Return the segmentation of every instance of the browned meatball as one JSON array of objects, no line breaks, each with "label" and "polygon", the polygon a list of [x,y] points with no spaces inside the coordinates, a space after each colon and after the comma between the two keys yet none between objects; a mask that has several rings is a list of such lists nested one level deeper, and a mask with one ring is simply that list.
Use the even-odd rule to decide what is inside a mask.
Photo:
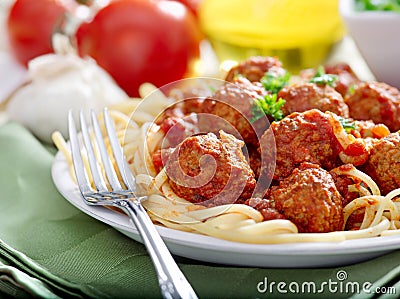
[{"label": "browned meatball", "polygon": [[328,65],[324,66],[325,72],[328,74],[334,74],[338,76],[338,80],[335,83],[335,90],[337,91],[344,97],[347,95],[349,88],[358,84],[361,82],[357,76],[349,65],[345,63],[337,63],[339,64]]},{"label": "browned meatball", "polygon": [[246,145],[249,144],[256,146],[259,144],[259,138],[268,126],[269,122],[267,117],[262,117],[256,121],[252,121],[253,113],[252,109],[255,101],[263,96],[267,93],[260,83],[252,83],[248,80],[244,78],[236,78],[233,83],[228,83],[223,86],[214,92],[213,96],[204,100],[199,117],[199,124],[202,130],[206,132],[216,132],[223,130],[245,141]]},{"label": "browned meatball", "polygon": [[375,82],[363,82],[356,87],[354,92],[346,97],[345,101],[349,107],[350,117],[351,117],[357,120],[371,120],[377,123],[383,123],[393,132],[400,129],[400,93],[398,89],[385,83]]},{"label": "browned meatball", "polygon": [[[174,147],[185,138],[195,134],[211,132],[217,134],[221,130],[233,135],[237,138],[246,141],[246,146],[244,151],[250,162],[252,167],[258,178],[260,162],[259,143],[259,139],[269,124],[269,119],[265,116],[253,121],[253,106],[255,101],[263,96],[267,93],[260,83],[252,83],[245,78],[236,78],[233,83],[227,83],[215,91],[213,97],[203,99],[197,98],[189,99],[175,103],[167,109],[157,118],[156,122],[160,128],[166,135],[161,146],[163,148]],[[155,159],[157,165],[163,165],[162,161],[158,158],[159,154]]]},{"label": "browned meatball", "polygon": [[[338,154],[342,149],[334,134],[332,123],[334,120],[332,115],[313,109],[301,113],[295,112],[278,122],[273,122],[270,127],[264,134],[261,139],[260,144],[262,159],[262,174],[272,178],[276,180],[280,180],[290,175],[294,168],[298,167],[303,162],[309,162],[317,164],[328,170],[340,165]],[[276,164],[275,170],[273,167],[275,160]]]},{"label": "browned meatball", "polygon": [[[345,63],[336,63],[338,64],[326,65],[324,66],[324,70],[326,74],[332,74],[337,75],[337,79],[334,83],[334,89],[338,92],[344,97],[346,96],[350,88],[360,83],[361,82],[357,76],[349,65]],[[317,71],[316,69],[304,69],[299,74],[301,79],[309,81],[313,77],[314,77]]]},{"label": "browned meatball", "polygon": [[349,117],[349,111],[347,106],[344,101],[343,97],[338,92],[328,85],[319,85],[312,83],[300,83],[286,86],[278,93],[278,97],[285,99],[285,103],[281,109],[286,116],[294,112],[303,112],[312,109],[318,109],[323,112],[330,111],[340,116]]},{"label": "browned meatball", "polygon": [[259,147],[251,146],[251,145],[247,147],[245,152],[245,156],[248,157],[249,164],[254,173],[256,178],[258,178],[260,174],[261,168],[261,157],[259,149]]},{"label": "browned meatball", "polygon": [[373,147],[370,152],[369,158],[365,167],[366,173],[370,175],[378,185],[382,193],[385,194],[395,189],[400,187],[400,134],[398,133],[393,133],[377,142],[375,142]]},{"label": "browned meatball", "polygon": [[252,82],[259,82],[266,72],[272,69],[273,72],[284,75],[285,71],[282,67],[282,62],[275,57],[271,57],[253,56],[244,61],[240,63],[229,71],[225,79],[227,81],[232,82],[239,76],[245,77]]},{"label": "browned meatball", "polygon": [[280,182],[279,186],[272,187],[270,192],[269,199],[273,206],[276,210],[294,223],[298,228],[299,232],[318,233],[328,232],[342,230],[343,222],[343,217],[342,198],[336,187],[334,182],[331,176],[328,172],[316,165],[308,163],[303,163],[291,173],[289,177]]},{"label": "browned meatball", "polygon": [[214,133],[209,133],[205,135],[199,135],[186,138],[171,154],[166,164],[166,169],[170,185],[173,190],[177,195],[186,199],[191,202],[201,204],[207,206],[236,203],[242,203],[251,196],[256,183],[253,172],[247,162],[242,152],[243,142],[234,137],[221,131],[219,140]]},{"label": "browned meatball", "polygon": [[175,102],[171,105],[162,111],[156,118],[155,123],[159,125],[163,123],[165,119],[172,118],[170,117],[180,119],[184,117],[193,113],[197,113],[201,112],[201,108],[204,98],[189,98]]}]

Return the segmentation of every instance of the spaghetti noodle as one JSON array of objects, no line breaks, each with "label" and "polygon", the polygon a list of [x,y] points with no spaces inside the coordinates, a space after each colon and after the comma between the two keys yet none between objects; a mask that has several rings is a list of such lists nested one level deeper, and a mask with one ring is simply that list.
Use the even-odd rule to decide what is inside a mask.
[{"label": "spaghetti noodle", "polygon": [[[135,176],[140,192],[147,194],[148,198],[143,204],[153,221],[158,224],[173,229],[202,234],[231,241],[261,244],[304,242],[334,242],[352,239],[400,234],[400,202],[395,200],[400,194],[400,189],[396,189],[383,197],[376,183],[366,174],[355,168],[339,168],[332,170],[342,176],[348,176],[362,183],[351,187],[361,195],[345,206],[343,210],[345,226],[350,216],[357,211],[365,210],[360,229],[347,231],[343,230],[325,233],[299,233],[295,224],[289,220],[283,219],[277,219],[264,221],[261,213],[248,205],[240,204],[233,204],[210,207],[194,204],[178,196],[171,188],[165,168],[157,172],[152,160],[152,154],[164,136],[159,127],[153,122],[160,113],[171,104],[171,100],[149,84],[143,85],[140,91],[143,98],[153,92],[157,93],[150,102],[139,99],[134,99],[109,107],[109,112],[115,123],[115,127],[129,165],[131,170]],[[52,136],[55,144],[65,157],[67,162],[72,170],[72,162],[68,145],[60,133],[56,132]],[[90,173],[87,162],[85,162],[87,172]],[[74,178],[74,171],[70,174]]]}]

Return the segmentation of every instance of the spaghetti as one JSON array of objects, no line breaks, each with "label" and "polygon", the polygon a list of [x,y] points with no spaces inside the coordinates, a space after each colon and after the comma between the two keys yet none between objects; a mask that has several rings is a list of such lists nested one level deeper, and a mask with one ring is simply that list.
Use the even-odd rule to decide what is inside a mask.
[{"label": "spaghetti", "polygon": [[[332,170],[339,175],[350,177],[361,183],[351,187],[359,192],[360,196],[349,203],[343,208],[344,225],[343,230],[325,233],[299,233],[295,224],[288,219],[277,219],[264,221],[261,213],[255,209],[245,204],[232,204],[210,207],[194,204],[178,196],[171,188],[165,168],[157,171],[152,160],[152,154],[165,135],[154,122],[157,116],[167,107],[171,104],[171,100],[165,96],[153,86],[146,84],[140,90],[143,99],[151,93],[155,93],[151,101],[145,101],[141,99],[133,99],[109,107],[109,112],[115,123],[116,130],[130,168],[134,175],[141,193],[147,194],[148,198],[143,204],[153,221],[158,224],[173,229],[202,234],[231,241],[248,243],[263,244],[303,242],[335,242],[353,239],[400,234],[400,201],[395,200],[400,194],[400,189],[396,189],[386,195],[382,196],[376,183],[365,173],[355,168],[339,168]],[[65,157],[67,162],[72,170],[72,162],[70,153],[66,142],[59,132],[55,132],[52,137],[55,144]],[[365,210],[364,215],[360,228],[356,230],[344,231],[346,223],[351,215],[361,210]],[[90,173],[87,161],[85,161],[86,171]],[[74,178],[74,171],[70,174]]]}]

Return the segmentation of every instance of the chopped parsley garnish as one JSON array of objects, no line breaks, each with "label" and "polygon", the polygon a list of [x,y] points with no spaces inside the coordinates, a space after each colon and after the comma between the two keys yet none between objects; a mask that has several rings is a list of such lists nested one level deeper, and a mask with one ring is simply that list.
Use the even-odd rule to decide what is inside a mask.
[{"label": "chopped parsley garnish", "polygon": [[277,99],[277,94],[268,94],[261,98],[255,101],[251,111],[252,115],[251,122],[254,122],[266,115],[272,116],[276,121],[283,119],[284,115],[281,109],[285,102],[282,98]]},{"label": "chopped parsley garnish", "polygon": [[285,100],[276,96],[282,88],[288,85],[291,76],[289,72],[285,71],[283,74],[279,74],[273,71],[268,71],[263,76],[260,81],[266,91],[270,93],[261,98],[256,100],[255,101],[251,111],[252,113],[252,117],[250,121],[254,122],[266,115],[273,117],[274,121],[278,121],[284,118],[283,110],[282,112],[281,109],[285,102]]},{"label": "chopped parsley garnish", "polygon": [[352,121],[348,119],[341,117],[339,117],[339,121],[342,126],[347,133],[351,132],[353,130],[357,130],[358,128],[355,122]]},{"label": "chopped parsley garnish", "polygon": [[315,75],[308,81],[319,85],[328,85],[332,87],[333,87],[335,82],[338,80],[338,76],[333,74],[326,74],[323,66],[319,66]]},{"label": "chopped parsley garnish", "polygon": [[283,73],[285,74],[280,75],[270,71],[265,73],[265,75],[261,78],[260,82],[261,82],[265,89],[273,94],[277,94],[281,89],[287,85],[288,85],[290,78],[290,73],[288,72]]}]

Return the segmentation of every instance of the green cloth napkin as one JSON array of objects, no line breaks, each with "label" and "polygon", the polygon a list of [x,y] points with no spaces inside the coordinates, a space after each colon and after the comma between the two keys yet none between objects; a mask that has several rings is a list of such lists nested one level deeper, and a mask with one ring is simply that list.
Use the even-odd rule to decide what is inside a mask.
[{"label": "green cloth napkin", "polygon": [[[0,128],[0,297],[28,298],[32,296],[47,298],[161,298],[155,271],[143,245],[130,239],[112,228],[84,214],[70,204],[59,194],[52,181],[50,171],[54,156],[49,150],[34,138],[27,130],[15,123],[8,123]],[[385,280],[396,279],[397,267],[400,263],[400,250],[369,261],[345,267],[317,269],[275,269],[235,267],[202,263],[178,257],[176,259],[180,267],[194,288],[200,298],[258,298],[262,297],[291,298],[307,297],[314,298],[347,298],[354,294],[351,289],[328,289],[326,284],[330,281],[338,282],[337,276],[340,271],[345,271],[347,281],[361,284],[376,281],[393,268],[395,272]],[[317,286],[326,285],[322,292],[312,291],[307,293],[307,282],[313,282]],[[285,293],[277,289],[278,283],[286,283]],[[290,285],[304,287],[297,292],[289,289]],[[265,289],[265,281],[276,283],[271,288]]]}]

